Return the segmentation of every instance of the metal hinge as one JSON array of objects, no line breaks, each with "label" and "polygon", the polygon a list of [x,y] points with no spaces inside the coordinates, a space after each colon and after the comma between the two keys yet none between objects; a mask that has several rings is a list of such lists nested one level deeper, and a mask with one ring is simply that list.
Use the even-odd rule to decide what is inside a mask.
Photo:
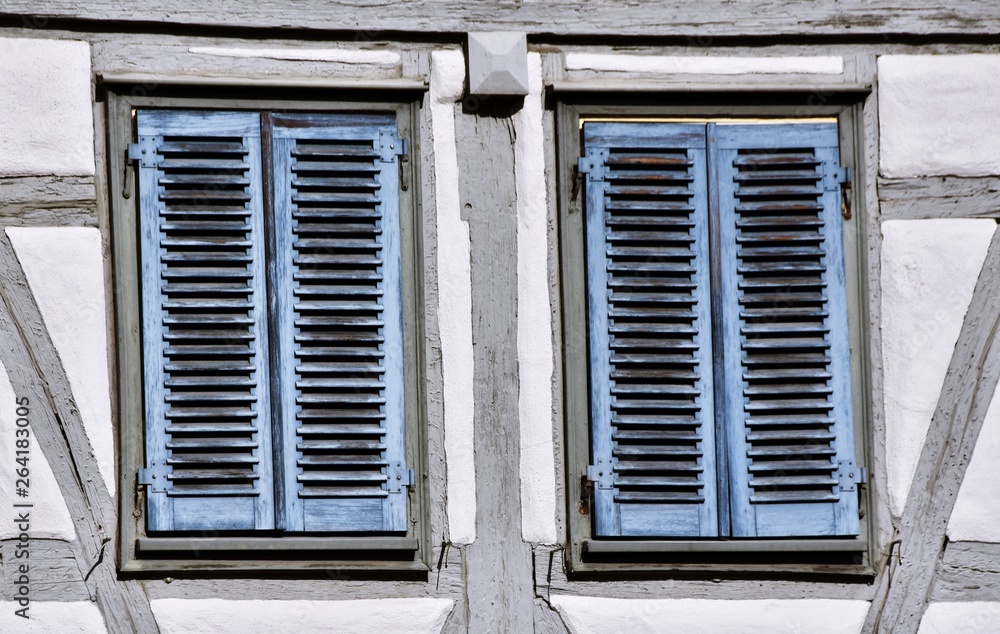
[{"label": "metal hinge", "polygon": [[604,181],[607,174],[607,170],[606,163],[609,156],[609,150],[606,148],[588,148],[584,157],[579,158],[577,166],[579,173],[586,175],[588,182]]},{"label": "metal hinge", "polygon": [[414,479],[414,473],[412,469],[405,469],[400,461],[395,463],[391,463],[387,469],[387,473],[388,481],[387,486],[389,493],[399,493],[403,492],[405,487],[413,485]]},{"label": "metal hinge", "polygon": [[382,162],[389,163],[395,162],[397,156],[402,156],[408,154],[408,144],[406,139],[401,139],[393,132],[386,130],[380,130],[379,143],[379,148],[380,158]]},{"label": "metal hinge", "polygon": [[127,156],[130,161],[139,161],[141,167],[156,167],[160,159],[157,149],[162,143],[162,137],[152,136],[139,136],[139,143],[129,144],[127,147]]},{"label": "metal hinge", "polygon": [[596,464],[588,466],[586,472],[586,479],[600,489],[615,489],[615,469],[617,465],[617,458],[612,458],[608,460],[599,459]]},{"label": "metal hinge", "polygon": [[851,179],[851,169],[847,167],[836,167],[829,164],[824,175],[824,191],[837,191],[842,187],[850,188]]},{"label": "metal hinge", "polygon": [[857,465],[852,459],[847,461],[838,461],[838,467],[839,489],[842,491],[856,491],[859,484],[863,484],[867,482],[867,472],[865,468]]},{"label": "metal hinge", "polygon": [[154,462],[150,468],[142,468],[138,470],[137,477],[137,485],[145,485],[148,492],[165,492],[167,489],[167,480],[162,470],[156,468],[156,464]]}]

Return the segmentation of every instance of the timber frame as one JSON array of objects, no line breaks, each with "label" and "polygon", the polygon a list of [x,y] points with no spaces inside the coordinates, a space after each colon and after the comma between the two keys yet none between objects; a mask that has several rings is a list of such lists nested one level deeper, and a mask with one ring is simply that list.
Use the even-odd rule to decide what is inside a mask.
[{"label": "timber frame", "polygon": [[[131,95],[129,84],[106,85],[109,117],[109,192],[112,236],[115,322],[117,326],[117,384],[119,427],[119,488],[125,495],[120,496],[119,568],[124,575],[195,575],[213,572],[266,575],[291,573],[423,579],[431,566],[422,501],[426,495],[425,478],[409,488],[408,532],[404,537],[368,536],[221,536],[217,534],[150,536],[145,524],[146,490],[135,477],[144,464],[143,390],[141,376],[141,319],[137,269],[138,199],[135,170],[126,157],[125,147],[134,140],[133,120],[135,108],[236,109],[329,112],[394,111],[401,138],[412,138],[418,126],[417,104],[413,103],[413,81],[400,93],[349,92],[355,100],[344,100],[344,90],[336,91],[337,101],[327,100],[331,90],[280,101],[260,98],[261,86],[245,88],[245,97],[234,96],[231,88],[213,100],[210,87],[173,86],[160,90],[156,97]],[[423,282],[421,246],[418,232],[419,162],[413,155],[401,162],[400,211],[403,271],[404,363],[412,370],[405,375],[407,459],[415,473],[424,473],[425,417],[419,386],[423,376],[419,343],[424,337],[422,311],[416,310]]]},{"label": "timber frame", "polygon": [[[549,210],[555,363],[556,544],[523,545],[519,523],[520,502],[507,485],[518,469],[497,437],[482,445],[478,436],[500,420],[510,429],[511,331],[492,334],[476,357],[477,396],[502,383],[506,391],[501,413],[478,412],[475,458],[478,470],[500,467],[505,488],[478,481],[478,520],[489,528],[485,546],[451,544],[445,508],[441,340],[437,328],[436,225],[421,216],[412,236],[420,256],[414,268],[428,278],[414,290],[428,339],[417,347],[417,362],[427,371],[427,385],[420,388],[426,474],[421,480],[423,515],[419,531],[420,562],[433,568],[428,581],[400,581],[397,571],[373,584],[358,584],[321,563],[313,570],[262,571],[171,574],[163,571],[120,575],[111,553],[121,518],[114,500],[136,490],[120,484],[113,495],[104,484],[65,370],[9,237],[0,232],[0,357],[16,393],[29,396],[37,408],[33,427],[72,518],[76,539],[36,541],[32,554],[52,584],[32,590],[37,601],[95,601],[110,632],[158,632],[151,599],[269,599],[345,600],[390,597],[444,597],[456,601],[443,633],[484,632],[506,617],[506,606],[482,600],[495,572],[493,550],[504,546],[501,582],[518,597],[511,605],[533,608],[534,632],[565,634],[569,629],[548,599],[556,595],[642,599],[785,600],[810,598],[871,602],[863,632],[916,632],[930,602],[1000,601],[1000,548],[996,543],[948,542],[945,530],[1000,373],[997,339],[1000,292],[1000,245],[994,240],[949,368],[902,518],[893,518],[887,503],[881,333],[881,222],[900,219],[1000,217],[1000,177],[879,178],[877,55],[995,53],[1000,36],[1000,10],[992,3],[944,4],[918,0],[890,11],[860,0],[835,3],[787,0],[758,3],[652,1],[646,2],[450,3],[403,2],[367,5],[341,0],[318,4],[279,0],[244,13],[236,27],[229,7],[188,6],[174,0],[150,0],[129,4],[97,0],[7,0],[0,9],[0,32],[4,37],[85,40],[90,44],[94,72],[97,173],[93,176],[17,176],[0,178],[0,227],[99,227],[107,247],[112,231],[109,198],[119,196],[123,166],[109,143],[107,85],[188,86],[354,89],[366,95],[378,87],[417,91],[429,75],[429,50],[455,49],[470,30],[521,30],[527,32],[530,51],[542,54],[544,80],[555,96],[588,91],[565,77],[564,54],[574,50],[607,54],[768,56],[843,55],[847,80],[871,92],[855,122],[857,154],[864,159],[854,192],[866,202],[854,208],[859,233],[858,281],[867,304],[861,317],[869,326],[859,352],[869,365],[869,503],[874,523],[869,545],[875,585],[807,575],[800,579],[697,574],[584,578],[574,572],[568,526],[575,509],[572,439],[564,430],[562,335],[558,283],[559,213],[555,211],[556,135],[551,110],[544,111]],[[351,66],[266,59],[215,59],[191,52],[190,46],[257,47],[261,45],[402,51],[401,80]],[[513,159],[502,117],[492,126],[456,109],[463,201],[488,204],[474,167],[490,162],[505,170]],[[724,90],[739,98],[780,82],[796,94],[802,77],[689,76],[654,79],[618,74],[630,84],[646,81],[646,93],[679,95]],[[514,244],[506,217],[501,232],[478,210],[466,219],[490,250],[476,253],[476,282],[509,281]],[[477,291],[475,320],[498,319],[491,304],[498,296],[510,307],[509,285],[501,293],[484,287]],[[435,175],[415,171],[413,199],[432,209]],[[427,108],[419,116],[423,147],[412,156],[431,164]],[[112,379],[113,424],[121,431],[120,388]],[[496,351],[504,354],[503,373],[481,366]],[[109,364],[117,374],[118,342],[111,336]],[[498,187],[508,195],[515,185],[505,172]],[[113,294],[112,263],[107,265],[107,300]],[[0,541],[0,553],[9,560],[13,541]],[[9,567],[3,567],[5,594],[13,587]],[[474,622],[469,594],[479,592]],[[595,78],[598,90],[617,87]],[[482,133],[491,146],[468,136]]]},{"label": "timber frame", "polygon": [[[860,486],[861,535],[856,539],[711,540],[593,539],[590,509],[591,493],[583,474],[590,461],[588,353],[584,334],[587,328],[584,270],[583,198],[575,161],[581,154],[580,129],[582,120],[670,120],[755,119],[836,118],[840,134],[841,164],[861,179],[866,172],[858,122],[863,121],[865,93],[840,95],[823,105],[808,105],[809,87],[800,92],[775,96],[747,90],[735,93],[682,95],[652,91],[630,96],[630,106],[614,105],[614,101],[591,92],[566,96],[556,93],[559,158],[559,247],[563,351],[563,381],[567,454],[566,473],[569,535],[566,562],[571,577],[592,578],[623,576],[655,577],[721,575],[772,577],[821,576],[869,581],[874,575],[875,544],[871,496],[866,486]],[[862,274],[865,238],[865,219],[869,214],[863,187],[854,186],[844,190],[846,209],[853,209],[852,218],[844,221],[845,253],[855,435],[855,454],[862,465],[871,464],[869,367],[865,350],[867,294]]]}]

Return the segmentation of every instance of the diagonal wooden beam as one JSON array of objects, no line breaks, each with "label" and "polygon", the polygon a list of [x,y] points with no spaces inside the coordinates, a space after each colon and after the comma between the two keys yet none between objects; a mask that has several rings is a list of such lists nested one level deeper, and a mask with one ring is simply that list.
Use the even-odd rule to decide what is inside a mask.
[{"label": "diagonal wooden beam", "polygon": [[885,596],[884,601],[874,601],[864,627],[866,632],[916,633],[932,591],[935,573],[946,544],[946,529],[962,482],[1000,376],[1000,230],[993,237],[959,336],[920,457],[897,534],[899,565],[886,567],[893,570],[891,575],[883,572],[876,596]]},{"label": "diagonal wooden beam", "polygon": [[118,580],[115,568],[116,528],[116,506],[104,482],[73,396],[69,381],[12,245],[5,232],[0,231],[0,361],[8,371],[15,395],[29,398],[32,436],[48,461],[73,520],[77,538],[73,544],[79,570],[91,571],[87,585],[103,616],[108,631],[115,634],[154,633],[159,631],[146,594],[138,580]]}]

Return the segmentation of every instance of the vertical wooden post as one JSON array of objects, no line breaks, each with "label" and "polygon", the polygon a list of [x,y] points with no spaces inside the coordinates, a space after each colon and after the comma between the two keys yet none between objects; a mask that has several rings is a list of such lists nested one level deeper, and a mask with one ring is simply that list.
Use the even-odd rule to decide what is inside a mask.
[{"label": "vertical wooden post", "polygon": [[516,343],[517,288],[516,232],[517,228],[512,110],[508,102],[479,102],[476,111],[457,118],[457,128],[460,202],[470,223],[475,397],[474,434],[477,510],[477,540],[468,547],[466,561],[470,633],[533,632],[533,602],[530,549],[521,536],[520,483],[519,479],[518,366]]}]

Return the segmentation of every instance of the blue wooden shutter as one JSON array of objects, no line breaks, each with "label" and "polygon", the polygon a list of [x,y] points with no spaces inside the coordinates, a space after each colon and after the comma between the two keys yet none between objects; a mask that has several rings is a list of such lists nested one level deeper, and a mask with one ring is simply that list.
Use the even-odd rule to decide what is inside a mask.
[{"label": "blue wooden shutter", "polygon": [[145,396],[146,464],[139,481],[146,484],[149,530],[238,530],[274,528],[274,505],[269,404],[259,115],[245,113],[219,112],[143,111],[137,112],[138,143],[130,148],[130,156],[138,160]]},{"label": "blue wooden shutter", "polygon": [[284,528],[290,531],[406,531],[406,491],[411,479],[405,464],[400,230],[399,225],[399,157],[403,152],[393,115],[273,115],[275,274],[276,336],[279,340],[284,476]]},{"label": "blue wooden shutter", "polygon": [[725,380],[729,406],[723,414],[729,460],[733,536],[855,536],[859,533],[854,442],[841,212],[838,128],[831,124],[709,125],[710,158],[717,166],[721,234],[722,298]]},{"label": "blue wooden shutter", "polygon": [[625,123],[587,123],[584,127],[584,152],[579,166],[586,176],[586,224],[591,404],[592,464],[587,471],[594,488],[596,536],[714,536],[718,533],[717,520],[709,281],[705,131],[704,125]]}]

